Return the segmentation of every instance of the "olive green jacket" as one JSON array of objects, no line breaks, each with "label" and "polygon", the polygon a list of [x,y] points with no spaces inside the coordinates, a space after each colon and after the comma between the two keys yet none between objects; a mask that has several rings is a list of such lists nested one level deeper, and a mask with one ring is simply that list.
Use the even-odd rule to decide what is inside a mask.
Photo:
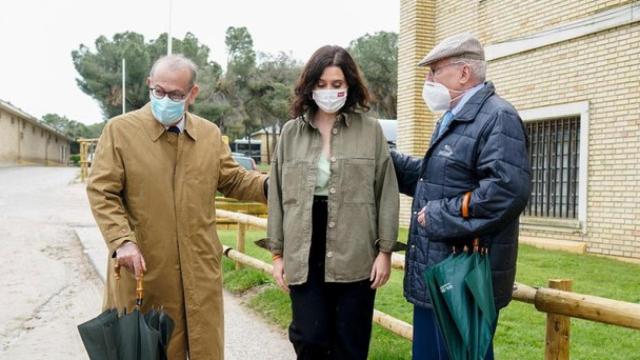
[{"label": "olive green jacket", "polygon": [[[368,278],[375,258],[379,251],[390,252],[397,238],[399,205],[398,186],[386,139],[377,120],[356,113],[339,115],[332,131],[330,164],[331,173],[328,185],[329,190],[325,269],[325,282],[352,282]],[[305,116],[286,123],[283,127],[271,168],[268,202],[269,209],[268,228],[269,245],[272,253],[283,255],[286,279],[290,285],[306,283],[312,232],[312,210],[318,162],[322,147],[321,133]]]}]

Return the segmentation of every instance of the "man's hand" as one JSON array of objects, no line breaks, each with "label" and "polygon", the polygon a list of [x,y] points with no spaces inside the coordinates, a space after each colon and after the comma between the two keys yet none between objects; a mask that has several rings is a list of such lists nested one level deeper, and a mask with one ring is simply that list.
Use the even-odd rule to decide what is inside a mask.
[{"label": "man's hand", "polygon": [[391,253],[380,252],[377,256],[374,262],[369,280],[372,281],[371,288],[376,289],[384,285],[388,280],[390,276],[391,260]]},{"label": "man's hand", "polygon": [[288,293],[289,291],[288,284],[287,286],[284,270],[284,260],[280,257],[273,260],[273,267],[272,274],[278,286],[284,291]]},{"label": "man's hand", "polygon": [[425,227],[427,226],[426,211],[426,206],[422,208],[418,214],[417,220],[419,224]]},{"label": "man's hand", "polygon": [[142,255],[138,247],[135,243],[127,241],[122,245],[116,249],[116,260],[118,265],[124,267],[130,271],[134,272],[135,276],[137,279],[141,278],[144,272],[146,272],[146,264]]}]

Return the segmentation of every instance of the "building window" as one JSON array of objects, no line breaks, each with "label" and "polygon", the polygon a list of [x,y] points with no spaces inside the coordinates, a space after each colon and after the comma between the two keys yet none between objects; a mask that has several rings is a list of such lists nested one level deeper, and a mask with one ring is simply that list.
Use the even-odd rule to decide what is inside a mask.
[{"label": "building window", "polygon": [[526,126],[529,136],[529,158],[532,171],[532,192],[524,214],[528,216],[578,219],[579,190],[580,124],[580,116],[569,116],[565,117],[526,122]]},{"label": "building window", "polygon": [[530,109],[518,111],[527,129],[529,137],[529,158],[532,171],[532,192],[522,218],[522,223],[528,226],[549,226],[567,228],[586,234],[587,228],[588,151],[589,123],[589,101],[584,101]]}]

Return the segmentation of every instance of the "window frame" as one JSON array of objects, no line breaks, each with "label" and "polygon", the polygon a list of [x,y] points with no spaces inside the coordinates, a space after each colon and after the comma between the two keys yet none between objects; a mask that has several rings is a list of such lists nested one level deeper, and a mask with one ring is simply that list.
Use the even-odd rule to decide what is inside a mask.
[{"label": "window frame", "polygon": [[519,114],[524,123],[554,119],[571,116],[579,116],[580,126],[579,156],[578,161],[578,213],[577,219],[559,219],[543,217],[525,216],[521,216],[521,222],[526,225],[530,225],[536,227],[541,226],[567,230],[572,232],[576,230],[583,234],[587,233],[588,178],[589,140],[589,101],[582,101],[528,109],[519,111]]}]

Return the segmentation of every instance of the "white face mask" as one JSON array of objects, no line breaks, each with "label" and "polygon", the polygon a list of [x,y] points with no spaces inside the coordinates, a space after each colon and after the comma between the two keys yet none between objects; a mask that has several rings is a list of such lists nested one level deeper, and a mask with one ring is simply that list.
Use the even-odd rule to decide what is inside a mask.
[{"label": "white face mask", "polygon": [[326,90],[314,90],[312,96],[318,107],[325,112],[331,114],[335,113],[341,109],[346,102],[347,98],[347,89],[328,89]]},{"label": "white face mask", "polygon": [[426,104],[432,112],[440,112],[448,110],[452,100],[449,91],[447,87],[437,82],[425,81],[422,95],[424,100]]}]

